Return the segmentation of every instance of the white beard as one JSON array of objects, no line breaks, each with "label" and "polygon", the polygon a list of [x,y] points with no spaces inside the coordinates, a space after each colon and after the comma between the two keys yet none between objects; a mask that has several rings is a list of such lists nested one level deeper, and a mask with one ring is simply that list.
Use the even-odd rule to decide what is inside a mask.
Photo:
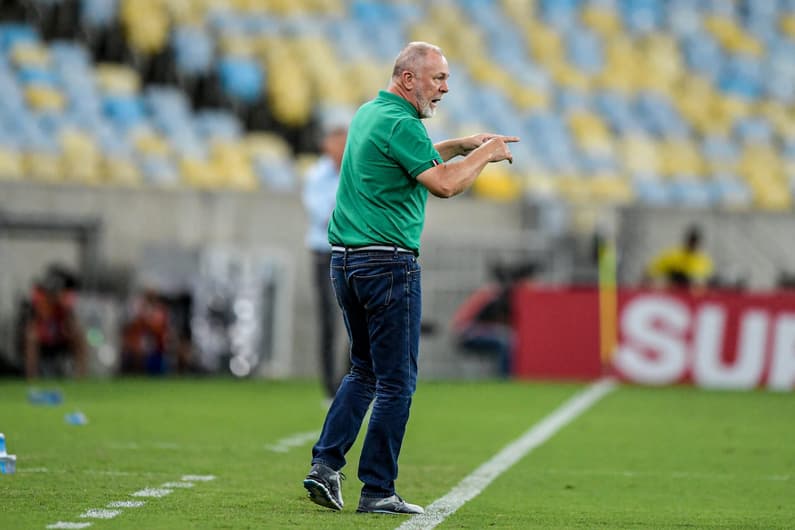
[{"label": "white beard", "polygon": [[419,113],[421,119],[431,118],[435,115],[436,109],[431,106],[431,101],[429,100],[424,102],[420,100],[418,101]]}]

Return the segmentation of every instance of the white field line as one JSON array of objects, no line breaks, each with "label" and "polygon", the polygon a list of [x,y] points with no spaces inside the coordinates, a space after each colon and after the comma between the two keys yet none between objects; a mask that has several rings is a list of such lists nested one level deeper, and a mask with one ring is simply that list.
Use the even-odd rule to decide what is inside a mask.
[{"label": "white field line", "polygon": [[290,449],[303,446],[314,441],[319,437],[320,433],[319,431],[312,431],[310,432],[298,433],[279,440],[272,444],[266,444],[264,448],[272,452],[283,453],[287,453]]},{"label": "white field line", "polygon": [[111,519],[117,516],[122,513],[121,510],[94,509],[90,509],[85,512],[79,516],[80,518],[101,519]]},{"label": "white field line", "polygon": [[141,507],[145,505],[145,501],[116,501],[108,503],[107,508],[136,508]]},{"label": "white field line", "polygon": [[614,380],[607,378],[598,381],[571,398],[558,408],[466,477],[444,496],[436,500],[426,508],[426,513],[414,516],[398,527],[397,530],[429,530],[437,526],[467,502],[477,496],[495,479],[536,448],[545,442],[614,389],[616,385]]},{"label": "white field line", "polygon": [[142,497],[161,498],[172,493],[174,489],[164,488],[145,488],[145,489],[137,491],[131,494],[131,496]]},{"label": "white field line", "polygon": [[[88,519],[112,519],[123,513],[122,508],[139,508],[145,505],[145,501],[135,500],[125,500],[107,503],[107,508],[119,508],[117,509],[89,509],[78,517]],[[181,488],[194,487],[193,481],[206,482],[216,479],[215,475],[183,475],[181,482],[171,482],[166,484]],[[130,496],[139,497],[149,497],[160,498],[173,492],[173,489],[160,487],[162,488],[146,488],[130,494]],[[70,522],[58,521],[58,522],[47,525],[46,529],[78,529],[87,528],[93,524],[90,522]]]}]

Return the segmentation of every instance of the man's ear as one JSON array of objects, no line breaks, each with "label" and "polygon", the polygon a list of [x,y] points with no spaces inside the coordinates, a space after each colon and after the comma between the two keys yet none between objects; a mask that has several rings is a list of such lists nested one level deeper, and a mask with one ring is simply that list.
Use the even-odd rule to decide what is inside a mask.
[{"label": "man's ear", "polygon": [[413,89],[414,84],[415,80],[415,76],[413,72],[409,71],[405,71],[401,73],[400,79],[405,89],[409,90]]}]

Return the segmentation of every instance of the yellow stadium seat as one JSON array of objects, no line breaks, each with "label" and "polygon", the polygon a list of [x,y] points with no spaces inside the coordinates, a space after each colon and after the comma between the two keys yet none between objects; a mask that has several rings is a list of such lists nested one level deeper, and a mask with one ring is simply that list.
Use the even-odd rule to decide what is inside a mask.
[{"label": "yellow stadium seat", "polygon": [[513,82],[504,87],[508,90],[508,94],[515,106],[519,109],[524,111],[531,110],[548,109],[550,106],[550,94],[542,91],[527,87],[523,87],[517,83]]},{"label": "yellow stadium seat", "polygon": [[579,176],[565,175],[556,179],[561,195],[568,201],[572,203],[586,203],[592,200],[590,185],[586,180]]},{"label": "yellow stadium seat", "polygon": [[588,75],[570,64],[561,60],[555,63],[549,67],[553,79],[562,86],[575,89],[582,91],[589,91],[591,86],[591,81]]},{"label": "yellow stadium seat", "polygon": [[661,144],[661,157],[663,165],[663,173],[667,175],[689,175],[700,176],[704,174],[705,165],[697,145],[692,141],[688,139],[666,141]]},{"label": "yellow stadium seat", "polygon": [[[419,22],[408,29],[409,40],[416,41],[421,41],[432,42],[442,48],[447,55],[449,49],[450,50],[454,48],[452,39],[439,27],[429,21]],[[450,59],[457,59],[459,58],[451,56]]]},{"label": "yellow stadium seat", "polygon": [[625,171],[630,174],[639,172],[640,173],[651,172],[656,174],[660,174],[662,167],[660,156],[660,150],[654,141],[644,136],[630,136],[620,141],[620,155]]},{"label": "yellow stadium seat", "polygon": [[103,161],[102,170],[106,182],[117,185],[135,187],[139,186],[142,182],[142,176],[140,171],[132,160],[122,158],[108,157]]},{"label": "yellow stadium seat", "polygon": [[194,0],[164,0],[164,5],[170,17],[176,25],[199,25],[203,23],[206,13],[206,8],[203,8],[202,3]]},{"label": "yellow stadium seat", "polygon": [[501,2],[502,8],[510,19],[521,21],[529,19],[535,16],[536,0],[502,0]]},{"label": "yellow stadium seat", "polygon": [[533,197],[542,198],[556,198],[560,195],[556,179],[555,179],[549,175],[533,173],[524,177],[524,186],[525,194]]},{"label": "yellow stadium seat", "polygon": [[0,179],[5,180],[21,180],[24,176],[23,158],[20,153],[16,150],[5,147],[0,147]]},{"label": "yellow stadium seat", "polygon": [[243,143],[246,155],[251,159],[262,157],[266,159],[277,159],[288,158],[291,152],[290,147],[283,137],[272,133],[257,132],[248,134],[243,140]]},{"label": "yellow stadium seat", "polygon": [[560,60],[564,55],[563,44],[562,39],[559,33],[551,27],[542,24],[538,24],[528,30],[527,35],[532,52],[533,57],[538,61],[546,65],[550,59]]},{"label": "yellow stadium seat", "polygon": [[98,147],[93,138],[78,130],[71,129],[62,132],[60,138],[62,153],[63,174],[66,180],[90,184],[99,184],[102,180],[102,175],[100,170],[101,158]]},{"label": "yellow stadium seat", "polygon": [[588,180],[588,186],[590,189],[590,195],[596,200],[600,202],[616,205],[624,205],[632,203],[634,199],[634,193],[632,187],[627,179],[616,175],[604,174],[594,176]]},{"label": "yellow stadium seat", "polygon": [[248,156],[247,145],[243,142],[215,142],[211,147],[211,157],[210,162],[214,172],[218,175],[218,184],[223,187],[240,190],[253,190],[257,188],[257,180],[255,176]]},{"label": "yellow stadium seat", "polygon": [[521,197],[522,193],[522,186],[520,180],[507,170],[496,165],[492,164],[487,166],[476,180],[472,188],[474,193],[480,197],[498,201],[514,201]]},{"label": "yellow stadium seat", "polygon": [[745,107],[742,101],[737,98],[731,98],[718,94],[707,80],[693,75],[688,75],[677,85],[673,95],[674,103],[681,114],[700,134],[707,134],[728,135],[736,117],[741,116]]},{"label": "yellow stadium seat", "polygon": [[170,26],[169,14],[162,3],[158,0],[123,0],[120,11],[120,18],[125,29],[127,41],[134,51],[146,55],[150,55],[162,51],[168,42]]},{"label": "yellow stadium seat", "polygon": [[221,55],[229,55],[241,57],[254,57],[258,48],[258,41],[246,35],[235,35],[225,34],[219,40],[219,48]]},{"label": "yellow stadium seat", "polygon": [[581,17],[585,25],[603,36],[609,36],[617,34],[621,29],[621,20],[615,10],[603,8],[592,5],[586,5],[582,10]]},{"label": "yellow stadium seat", "polygon": [[29,66],[43,68],[47,68],[50,64],[50,59],[49,50],[44,46],[38,43],[32,42],[22,42],[15,45],[10,52],[10,57],[13,63],[18,66]]},{"label": "yellow stadium seat", "polygon": [[607,40],[605,52],[605,65],[601,72],[595,76],[596,85],[600,88],[625,92],[632,92],[637,88],[639,73],[643,59],[633,41],[623,36],[618,36]]},{"label": "yellow stadium seat", "polygon": [[217,187],[220,179],[212,164],[206,160],[193,158],[183,158],[179,163],[179,168],[183,182],[192,187],[199,188],[210,188]]},{"label": "yellow stadium seat", "polygon": [[57,153],[34,152],[30,152],[25,154],[24,158],[26,173],[34,180],[50,182],[59,182],[63,180],[60,157]]},{"label": "yellow stadium seat", "polygon": [[601,89],[626,93],[633,93],[637,88],[636,77],[631,69],[616,67],[608,64],[600,73],[594,77],[595,86]]},{"label": "yellow stadium seat", "polygon": [[591,112],[583,111],[572,113],[569,119],[569,125],[578,144],[584,149],[590,152],[609,150],[610,146],[610,134],[606,125],[599,116]]},{"label": "yellow stadium seat", "polygon": [[773,124],[776,133],[782,138],[786,139],[791,138],[795,138],[795,113],[792,109],[777,101],[771,100],[762,102],[757,105],[758,112]]},{"label": "yellow stadium seat", "polygon": [[277,76],[273,76],[269,81],[268,97],[270,106],[274,116],[279,122],[290,126],[299,127],[307,124],[311,116],[313,101],[312,87],[306,72],[301,68],[297,67],[293,60],[286,54],[270,54],[268,58],[267,70],[281,73]]},{"label": "yellow stadium seat", "polygon": [[729,51],[735,53],[743,53],[755,56],[761,55],[763,51],[763,47],[760,42],[750,35],[732,19],[718,15],[712,15],[705,18],[704,24],[707,29],[718,41],[722,45]]},{"label": "yellow stadium seat", "polygon": [[761,209],[775,211],[791,210],[792,206],[792,198],[789,190],[785,184],[764,181],[752,181],[750,184],[754,199],[754,204]]},{"label": "yellow stadium seat", "polygon": [[44,111],[61,112],[65,107],[65,96],[56,88],[44,85],[30,85],[25,90],[25,97],[29,106],[36,111]]},{"label": "yellow stadium seat", "polygon": [[749,180],[767,180],[783,182],[784,178],[783,161],[780,157],[776,148],[768,144],[754,144],[746,147],[739,161],[739,172]]},{"label": "yellow stadium seat", "polygon": [[95,68],[95,75],[98,86],[104,92],[122,94],[133,94],[140,92],[141,83],[140,76],[136,70],[127,66],[111,63],[99,63]]},{"label": "yellow stadium seat", "polygon": [[275,118],[280,122],[289,126],[296,127],[301,127],[307,124],[311,116],[311,111],[312,101],[308,90],[299,88],[300,82],[294,84],[290,84],[286,83],[274,83],[269,98],[272,111]]},{"label": "yellow stadium seat", "polygon": [[660,34],[654,34],[647,37],[642,43],[643,60],[638,63],[639,68],[637,82],[641,88],[669,94],[673,89],[675,83],[679,81],[684,70],[677,43],[671,37]]},{"label": "yellow stadium seat", "polygon": [[780,22],[780,27],[783,32],[793,39],[795,39],[795,14],[790,14],[783,17]]},{"label": "yellow stadium seat", "polygon": [[160,135],[153,131],[145,129],[133,131],[131,140],[137,151],[144,155],[167,156],[171,153],[171,149],[167,141]]}]

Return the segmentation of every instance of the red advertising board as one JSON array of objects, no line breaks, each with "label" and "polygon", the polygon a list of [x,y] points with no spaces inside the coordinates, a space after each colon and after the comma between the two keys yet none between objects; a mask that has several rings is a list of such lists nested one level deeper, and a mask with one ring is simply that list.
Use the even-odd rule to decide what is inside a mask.
[{"label": "red advertising board", "polygon": [[562,289],[522,287],[515,291],[515,326],[517,331],[513,373],[520,377],[589,379],[610,372],[629,382],[656,385],[691,383],[704,387],[742,389],[761,387],[785,391],[795,390],[795,292],[750,293],[713,291],[697,294],[681,291],[637,290],[618,290],[618,314],[613,316],[617,328],[618,343],[606,367],[600,359],[598,290],[594,289]]}]

